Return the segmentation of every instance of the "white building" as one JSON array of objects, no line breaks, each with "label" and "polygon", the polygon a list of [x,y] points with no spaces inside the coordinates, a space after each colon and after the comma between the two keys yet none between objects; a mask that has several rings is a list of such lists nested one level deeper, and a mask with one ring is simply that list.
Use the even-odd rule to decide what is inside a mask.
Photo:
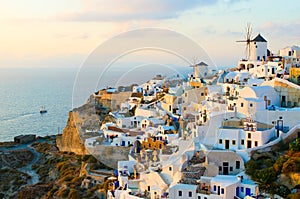
[{"label": "white building", "polygon": [[284,57],[289,57],[300,58],[300,47],[298,46],[290,46],[286,47],[282,49],[280,49],[278,55]]},{"label": "white building", "polygon": [[164,120],[157,118],[146,118],[142,120],[141,123],[141,129],[144,130],[149,127],[158,127],[160,125],[164,124],[165,122]]},{"label": "white building", "polygon": [[133,116],[131,117],[122,117],[117,119],[117,126],[120,128],[136,128],[140,127],[141,121],[147,117],[141,116]]},{"label": "white building", "polygon": [[169,188],[169,198],[176,199],[186,199],[191,198],[196,199],[197,197],[196,191],[197,187],[197,185],[183,184],[175,184]]},{"label": "white building", "polygon": [[254,182],[250,180],[245,178],[243,174],[234,176],[222,175],[218,175],[214,177],[201,177],[199,181],[200,181],[200,185],[184,184],[179,184],[172,185],[169,189],[169,198],[176,199],[222,199],[235,198],[235,196],[240,198],[244,198],[248,196],[256,196],[258,192],[258,185],[254,183]]},{"label": "white building", "polygon": [[243,122],[243,126],[239,126],[240,120],[234,120],[229,121],[223,126],[219,128],[218,136],[218,140],[214,147],[220,149],[237,150],[241,150],[260,146],[264,145],[274,137],[275,137],[275,128],[269,125],[262,125],[262,127],[258,127],[257,123],[252,120],[253,119],[248,118],[247,120]]},{"label": "white building", "polygon": [[270,106],[279,106],[280,102],[280,99],[278,94],[273,87],[269,86],[249,86],[251,87],[246,87],[238,91],[238,99],[231,104],[233,102],[228,102],[229,106],[233,107],[237,107],[237,111],[247,117],[255,115],[257,111],[266,109]]},{"label": "white building", "polygon": [[148,107],[138,106],[135,111],[135,116],[153,117],[157,117],[161,115],[160,114],[156,109]]},{"label": "white building", "polygon": [[111,143],[112,146],[132,146],[137,139],[137,136],[130,136],[127,134],[123,134],[119,136],[114,138],[112,142]]},{"label": "white building", "polygon": [[267,42],[259,33],[255,38],[251,40],[250,45],[250,58],[248,59],[255,61],[267,60],[268,55],[267,52]]}]

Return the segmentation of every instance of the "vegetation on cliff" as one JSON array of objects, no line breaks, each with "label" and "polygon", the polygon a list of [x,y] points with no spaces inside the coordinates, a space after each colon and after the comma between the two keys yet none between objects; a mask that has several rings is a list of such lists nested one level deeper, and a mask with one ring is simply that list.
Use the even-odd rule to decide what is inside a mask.
[{"label": "vegetation on cliff", "polygon": [[27,181],[32,177],[28,175],[29,174],[20,171],[21,167],[22,168],[32,161],[34,157],[34,154],[28,149],[22,149],[16,148],[15,150],[11,149],[6,150],[7,148],[16,147],[10,143],[1,143],[2,151],[1,149],[0,156],[0,198],[14,198],[14,197],[20,189],[23,186],[27,185]]},{"label": "vegetation on cliff", "polygon": [[246,165],[246,172],[251,178],[259,183],[260,190],[267,193],[272,194],[276,194],[285,198],[299,198],[300,194],[292,193],[293,189],[300,184],[300,137],[294,141],[288,144],[283,144],[282,142],[280,149],[276,151],[259,153],[258,151],[252,156],[251,160],[248,161]]},{"label": "vegetation on cliff", "polygon": [[90,189],[86,190],[81,187],[82,181],[86,176],[86,174],[83,170],[82,165],[87,164],[94,169],[103,168],[107,168],[97,161],[93,156],[89,155],[76,155],[71,152],[60,152],[57,148],[54,143],[42,142],[44,143],[35,143],[33,146],[36,150],[41,153],[40,160],[32,167],[36,170],[40,177],[40,181],[37,185],[26,186],[19,192],[18,197],[23,199],[26,198],[28,199],[33,198],[76,198],[94,198],[96,193],[95,191],[100,189],[104,187],[104,185],[98,185]]}]

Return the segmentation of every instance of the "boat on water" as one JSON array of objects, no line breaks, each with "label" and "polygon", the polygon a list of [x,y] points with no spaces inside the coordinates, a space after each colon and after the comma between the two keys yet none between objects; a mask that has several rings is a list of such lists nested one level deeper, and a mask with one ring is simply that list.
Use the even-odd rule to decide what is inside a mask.
[{"label": "boat on water", "polygon": [[41,106],[40,109],[40,113],[43,114],[43,113],[47,113],[47,109],[46,111],[45,106]]}]

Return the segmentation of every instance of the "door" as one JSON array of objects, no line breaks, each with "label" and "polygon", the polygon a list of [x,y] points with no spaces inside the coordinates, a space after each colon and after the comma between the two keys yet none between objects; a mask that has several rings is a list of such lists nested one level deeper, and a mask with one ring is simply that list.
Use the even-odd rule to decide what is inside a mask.
[{"label": "door", "polygon": [[228,175],[229,174],[229,170],[228,167],[223,167],[223,175]]},{"label": "door", "polygon": [[223,175],[228,175],[229,173],[229,163],[227,162],[223,162]]},{"label": "door", "polygon": [[122,146],[125,146],[125,141],[122,141]]},{"label": "door", "polygon": [[218,186],[218,190],[217,195],[220,195],[220,186]]},{"label": "door", "polygon": [[240,197],[239,196],[239,187],[236,187],[236,196]]},{"label": "door", "polygon": [[286,96],[282,96],[281,99],[281,106],[284,107],[286,106]]},{"label": "door", "polygon": [[252,142],[253,141],[249,140],[247,142],[247,148],[251,148],[252,146]]},{"label": "door", "polygon": [[251,195],[251,191],[250,188],[246,188],[246,197],[247,195],[250,196]]},{"label": "door", "polygon": [[230,141],[229,140],[225,140],[225,149],[229,149],[230,143]]}]

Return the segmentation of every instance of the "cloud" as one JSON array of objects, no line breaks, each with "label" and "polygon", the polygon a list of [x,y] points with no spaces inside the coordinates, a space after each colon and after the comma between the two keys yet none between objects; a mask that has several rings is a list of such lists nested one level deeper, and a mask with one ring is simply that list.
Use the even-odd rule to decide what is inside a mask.
[{"label": "cloud", "polygon": [[98,1],[94,0],[82,0],[83,10],[76,12],[62,13],[57,16],[58,19],[66,21],[117,21],[140,20],[154,20],[175,18],[181,15],[185,11],[198,7],[204,7],[214,5],[219,1],[217,0],[191,0],[187,1],[183,0],[149,0],[145,1],[135,0],[129,0],[125,2],[124,0],[117,0],[109,2],[102,0]]},{"label": "cloud", "polygon": [[287,36],[291,38],[296,38],[300,39],[299,33],[300,31],[300,19],[296,20],[288,23],[286,22],[267,22],[261,25],[260,29],[264,32],[269,32],[273,34],[274,36],[278,36],[282,37],[283,36]]}]

